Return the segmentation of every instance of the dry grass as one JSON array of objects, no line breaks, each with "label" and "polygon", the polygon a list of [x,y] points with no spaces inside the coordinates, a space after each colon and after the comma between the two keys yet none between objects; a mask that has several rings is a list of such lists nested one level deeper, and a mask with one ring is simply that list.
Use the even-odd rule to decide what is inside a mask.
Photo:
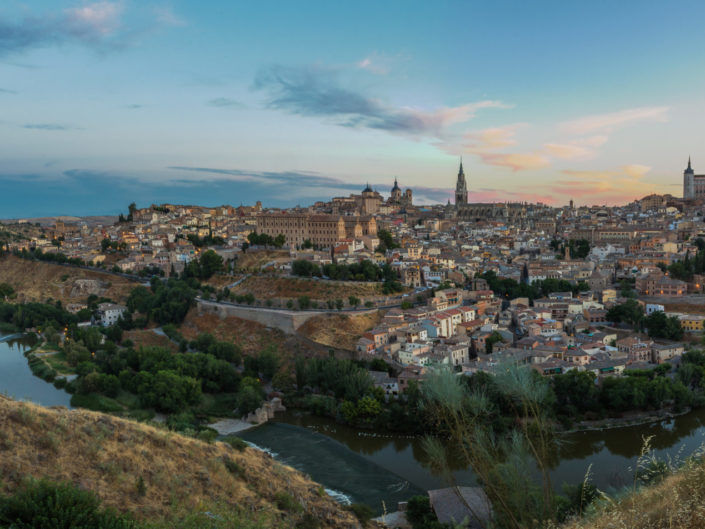
[{"label": "dry grass", "polygon": [[[249,448],[241,452],[223,443],[208,444],[154,427],[84,410],[49,409],[0,397],[0,461],[1,491],[10,493],[29,477],[71,482],[80,487],[95,492],[104,504],[123,512],[131,512],[137,519],[164,522],[176,528],[183,517],[215,508],[236,512],[248,519],[264,515],[268,520],[260,527],[294,527],[307,513],[319,520],[322,528],[359,528],[356,520],[329,497],[320,494],[318,485],[291,468],[279,464],[265,454]],[[283,512],[277,506],[277,497],[283,494],[301,506],[301,512]],[[137,484],[141,477],[145,486],[141,491]]]},{"label": "dry grass", "polygon": [[350,350],[354,350],[358,339],[367,331],[371,329],[381,321],[383,316],[380,310],[370,313],[352,315],[334,314],[317,316],[308,320],[298,329],[299,333],[316,342],[333,347]]},{"label": "dry grass", "polygon": [[54,300],[61,300],[63,304],[71,303],[84,302],[89,294],[79,294],[78,290],[74,288],[76,280],[94,280],[99,282],[100,286],[96,295],[107,297],[117,302],[125,302],[130,292],[138,283],[121,277],[94,271],[42,262],[25,260],[12,256],[6,256],[0,260],[0,282],[9,283],[18,294],[17,301],[44,301],[50,298]]},{"label": "dry grass", "polygon": [[[578,522],[566,524],[562,529],[702,529],[705,525],[705,464],[700,456],[686,460],[682,467],[655,485],[636,489],[619,500],[615,500],[605,497],[600,501],[594,512]],[[643,458],[641,463],[648,462],[650,458]]]},{"label": "dry grass", "polygon": [[258,270],[273,261],[281,263],[289,262],[290,258],[288,250],[249,250],[244,254],[240,254],[235,265],[237,269],[244,270]]},{"label": "dry grass", "polygon": [[201,333],[207,332],[212,334],[219,340],[232,342],[240,346],[244,354],[256,354],[269,344],[282,346],[290,339],[281,331],[269,328],[259,323],[230,316],[222,318],[215,314],[211,313],[200,314],[196,308],[190,310],[180,328],[182,335],[189,340],[193,340]]},{"label": "dry grass", "polygon": [[231,291],[242,295],[250,293],[258,299],[287,298],[297,298],[301,296],[308,296],[313,300],[325,301],[339,299],[347,300],[348,296],[353,295],[359,298],[382,296],[381,283],[354,282],[339,282],[264,275],[262,276],[250,276]]},{"label": "dry grass", "polygon": [[173,351],[178,351],[178,346],[167,337],[156,333],[152,329],[140,330],[125,331],[123,334],[123,339],[129,339],[135,344],[135,348],[153,346],[157,346],[169,349]]}]

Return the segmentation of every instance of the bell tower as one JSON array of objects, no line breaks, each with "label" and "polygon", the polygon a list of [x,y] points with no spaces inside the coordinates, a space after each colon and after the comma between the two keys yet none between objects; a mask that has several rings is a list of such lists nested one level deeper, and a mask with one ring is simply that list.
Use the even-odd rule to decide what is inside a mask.
[{"label": "bell tower", "polygon": [[684,172],[683,181],[683,199],[695,199],[695,191],[694,172],[691,166],[691,160],[689,156],[688,165]]},{"label": "bell tower", "polygon": [[460,162],[459,171],[457,179],[455,195],[455,202],[456,208],[467,205],[468,201],[468,193],[467,184],[464,172],[461,157]]}]

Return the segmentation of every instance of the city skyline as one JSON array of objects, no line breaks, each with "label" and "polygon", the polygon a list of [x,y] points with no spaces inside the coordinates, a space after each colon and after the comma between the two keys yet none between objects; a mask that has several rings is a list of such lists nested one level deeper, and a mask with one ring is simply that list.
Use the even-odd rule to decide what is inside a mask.
[{"label": "city skyline", "polygon": [[697,2],[594,4],[542,3],[541,9],[514,3],[358,3],[346,6],[307,2],[304,7],[274,2],[259,7],[214,1],[199,7],[184,1],[145,3],[125,0],[92,2],[11,1],[0,9],[0,169],[2,217],[118,213],[131,201],[238,205],[261,200],[267,206],[292,206],[361,191],[367,181],[387,196],[396,175],[402,188],[412,187],[416,203],[444,203],[454,195],[458,159],[462,154],[471,202],[526,201],[553,204],[622,204],[654,192],[681,196],[683,172],[690,155],[697,173],[705,167],[699,132],[705,117],[704,35],[687,24],[705,15],[705,6]]}]

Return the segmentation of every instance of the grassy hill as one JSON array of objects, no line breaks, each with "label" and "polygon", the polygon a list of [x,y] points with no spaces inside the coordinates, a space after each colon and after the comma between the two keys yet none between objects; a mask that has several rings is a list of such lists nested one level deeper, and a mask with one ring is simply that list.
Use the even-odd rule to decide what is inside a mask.
[{"label": "grassy hill", "polygon": [[647,475],[652,477],[655,484],[639,488],[616,500],[605,498],[597,503],[597,507],[584,518],[576,522],[566,524],[560,529],[611,529],[615,528],[642,529],[700,529],[705,527],[705,465],[701,457],[689,458],[680,469],[669,475],[667,463],[647,466]]},{"label": "grassy hill", "polygon": [[93,491],[105,506],[129,513],[147,527],[239,527],[250,529],[309,528],[351,529],[361,527],[356,518],[324,493],[322,487],[290,468],[279,464],[267,455],[252,448],[236,449],[221,441],[210,444],[154,427],[84,410],[49,409],[0,397],[0,494],[13,494],[28,477],[70,482],[81,489]]},{"label": "grassy hill", "polygon": [[130,292],[138,283],[122,277],[89,270],[43,262],[25,260],[10,255],[0,258],[0,283],[9,283],[18,294],[16,302],[31,301],[39,301],[43,302],[50,298],[54,300],[61,300],[63,304],[84,302],[90,293],[109,298],[117,302],[125,302]]}]

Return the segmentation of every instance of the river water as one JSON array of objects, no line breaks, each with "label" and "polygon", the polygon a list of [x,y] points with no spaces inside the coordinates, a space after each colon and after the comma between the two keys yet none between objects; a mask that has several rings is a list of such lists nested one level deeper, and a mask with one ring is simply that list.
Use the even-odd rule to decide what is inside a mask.
[{"label": "river water", "polygon": [[[397,501],[406,499],[415,493],[448,486],[442,478],[431,470],[418,437],[354,429],[329,420],[293,410],[278,414],[274,421],[240,433],[244,439],[274,452],[276,458],[310,475],[325,486],[343,492],[352,502],[364,502],[381,512],[381,500],[385,501],[387,510],[394,510]],[[700,409],[683,416],[647,425],[569,434],[564,437],[551,472],[553,484],[559,492],[564,483],[575,484],[583,480],[590,466],[590,481],[606,492],[613,492],[632,483],[634,469],[642,448],[644,437],[653,436],[651,443],[655,454],[663,459],[681,460],[700,448],[705,440],[705,409]],[[469,469],[455,469],[454,476],[459,485],[472,485],[477,482]],[[331,454],[320,455],[322,446],[336,446]],[[381,479],[387,473],[387,480]]]},{"label": "river water", "polygon": [[0,336],[0,393],[4,394],[18,400],[27,400],[45,406],[61,406],[70,407],[71,395],[38,377],[34,376],[23,353],[31,347],[33,338],[21,335]]}]

